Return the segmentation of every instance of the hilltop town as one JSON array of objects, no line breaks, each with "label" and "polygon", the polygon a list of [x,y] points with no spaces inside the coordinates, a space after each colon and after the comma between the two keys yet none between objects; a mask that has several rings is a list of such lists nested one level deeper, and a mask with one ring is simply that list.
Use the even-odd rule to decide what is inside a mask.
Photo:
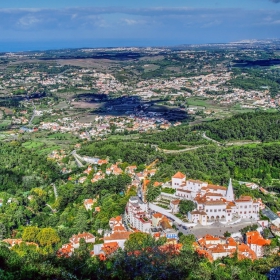
[{"label": "hilltop town", "polygon": [[[245,64],[250,62],[243,60],[249,57],[260,60],[263,56],[268,59],[263,53],[248,49],[241,50],[237,47],[234,51],[229,49],[222,52],[183,50],[159,49],[155,48],[102,50],[88,49],[76,50],[85,57],[80,60],[73,59],[75,53],[74,49],[65,64],[59,53],[53,52],[54,59],[49,59],[49,54],[42,52],[20,53],[22,54],[3,53],[0,57],[2,67],[0,71],[0,95],[1,99],[0,108],[0,127],[2,131],[13,130],[13,134],[17,135],[19,131],[30,132],[44,130],[52,132],[70,133],[81,138],[96,139],[99,134],[105,137],[113,133],[136,133],[146,131],[156,131],[160,129],[168,129],[171,125],[187,121],[199,121],[224,117],[243,111],[259,109],[266,110],[276,110],[279,105],[279,98],[277,80],[277,66],[266,71],[259,69],[252,71],[245,69],[240,72],[239,64]],[[133,53],[137,54],[138,60],[116,61],[103,61],[98,54],[102,51],[106,51],[112,55],[125,57]],[[269,59],[277,61],[276,54]],[[260,75],[267,75],[261,79]]]},{"label": "hilltop town", "polygon": [[165,276],[166,270],[182,279],[187,275],[192,279],[201,279],[201,275],[226,274],[239,279],[258,279],[280,264],[280,221],[279,96],[279,54],[276,50],[277,44],[267,49],[261,44],[234,43],[229,45],[203,46],[183,46],[176,48],[142,48],[80,49],[53,51],[10,53],[0,54],[0,258],[10,270],[14,259],[18,266],[36,263],[36,267],[50,266],[49,272],[55,271],[56,279],[84,279],[100,273],[99,279],[110,279],[107,275],[120,274],[137,266],[156,275],[162,279],[171,279]]}]

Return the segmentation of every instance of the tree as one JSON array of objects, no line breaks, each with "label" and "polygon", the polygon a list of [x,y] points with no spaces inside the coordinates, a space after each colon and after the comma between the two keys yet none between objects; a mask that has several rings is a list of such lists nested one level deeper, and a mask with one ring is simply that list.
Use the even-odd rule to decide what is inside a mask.
[{"label": "tree", "polygon": [[193,251],[193,244],[196,240],[196,237],[192,234],[185,235],[181,234],[180,235],[179,240],[182,245],[183,243],[184,248],[186,248],[192,251]]},{"label": "tree", "polygon": [[88,217],[88,214],[84,208],[80,208],[78,211],[76,218],[75,216],[74,224],[74,228],[75,228],[77,232],[83,232],[88,230],[88,225],[87,221]]},{"label": "tree", "polygon": [[125,249],[128,251],[134,251],[144,249],[148,247],[154,246],[156,243],[154,238],[150,235],[146,233],[138,232],[134,233],[132,233],[129,237],[129,238],[125,243]]},{"label": "tree", "polygon": [[231,233],[227,231],[224,233],[224,237],[226,237],[226,238],[231,236]]},{"label": "tree", "polygon": [[47,246],[52,245],[59,242],[60,240],[60,239],[56,230],[52,228],[44,228],[38,233],[37,238],[37,239],[41,246]]},{"label": "tree", "polygon": [[153,185],[149,184],[147,188],[146,197],[147,202],[149,202],[153,201],[160,195],[161,191],[162,190],[158,187],[154,187]]},{"label": "tree", "polygon": [[39,234],[40,230],[38,227],[32,226],[30,227],[25,227],[23,232],[22,239],[24,241],[33,242],[37,242],[37,235]]},{"label": "tree", "polygon": [[90,253],[87,247],[87,244],[84,238],[81,238],[79,241],[79,248],[75,250],[75,254],[80,258],[82,258],[86,260],[90,255]]},{"label": "tree", "polygon": [[195,203],[189,200],[180,200],[179,207],[179,212],[184,215],[185,215],[189,212],[195,209]]},{"label": "tree", "polygon": [[0,241],[4,239],[6,232],[6,228],[4,224],[2,223],[0,223]]}]

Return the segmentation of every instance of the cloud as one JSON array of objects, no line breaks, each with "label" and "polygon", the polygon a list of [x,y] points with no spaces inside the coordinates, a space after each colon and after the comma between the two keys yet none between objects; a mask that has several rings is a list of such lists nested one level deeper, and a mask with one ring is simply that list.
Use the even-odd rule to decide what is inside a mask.
[{"label": "cloud", "polygon": [[39,23],[40,21],[39,19],[34,16],[30,15],[26,15],[28,16],[21,17],[17,22],[17,24],[21,26],[22,27],[30,27],[34,25]]},{"label": "cloud", "polygon": [[130,19],[126,18],[122,18],[121,21],[122,22],[125,24],[130,26],[135,25],[142,25],[146,23],[146,21],[144,20]]},{"label": "cloud", "polygon": [[235,40],[244,38],[248,38],[248,35],[253,36],[279,37],[278,32],[276,28],[279,23],[280,17],[279,11],[275,10],[249,10],[233,8],[192,8],[188,7],[172,8],[155,7],[150,8],[93,7],[83,8],[43,9],[0,9],[0,32],[2,41],[8,38],[37,38],[35,39],[46,38],[73,39],[78,40],[82,38],[140,38],[170,38],[171,41],[176,39],[184,41],[189,40],[194,42],[200,40],[210,41],[213,42],[219,38],[219,41]]},{"label": "cloud", "polygon": [[280,0],[270,0],[271,2],[276,3],[280,3]]}]

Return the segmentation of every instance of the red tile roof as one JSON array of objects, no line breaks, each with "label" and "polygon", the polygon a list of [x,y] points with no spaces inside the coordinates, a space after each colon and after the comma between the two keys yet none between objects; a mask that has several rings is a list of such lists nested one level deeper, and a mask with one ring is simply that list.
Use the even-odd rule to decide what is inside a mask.
[{"label": "red tile roof", "polygon": [[115,240],[125,240],[129,238],[130,234],[132,234],[132,232],[115,232],[113,233],[109,236],[105,236],[104,239],[105,243],[108,239],[108,241]]},{"label": "red tile roof", "polygon": [[154,215],[153,213],[153,217],[158,218],[162,218],[164,216],[160,213],[155,213]]},{"label": "red tile roof", "polygon": [[184,173],[178,172],[171,178],[182,179],[183,179],[187,176],[183,174]]},{"label": "red tile roof", "polygon": [[272,240],[264,239],[258,231],[251,231],[253,232],[248,232],[246,233],[247,241],[248,244],[254,244],[260,246],[270,245],[271,241]]}]

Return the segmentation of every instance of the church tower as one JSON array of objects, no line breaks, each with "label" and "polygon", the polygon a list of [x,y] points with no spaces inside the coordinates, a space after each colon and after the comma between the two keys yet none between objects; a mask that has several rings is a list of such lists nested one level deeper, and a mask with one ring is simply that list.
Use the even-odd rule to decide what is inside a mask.
[{"label": "church tower", "polygon": [[232,185],[232,181],[230,177],[229,183],[226,194],[226,200],[229,201],[234,201],[234,194]]}]

